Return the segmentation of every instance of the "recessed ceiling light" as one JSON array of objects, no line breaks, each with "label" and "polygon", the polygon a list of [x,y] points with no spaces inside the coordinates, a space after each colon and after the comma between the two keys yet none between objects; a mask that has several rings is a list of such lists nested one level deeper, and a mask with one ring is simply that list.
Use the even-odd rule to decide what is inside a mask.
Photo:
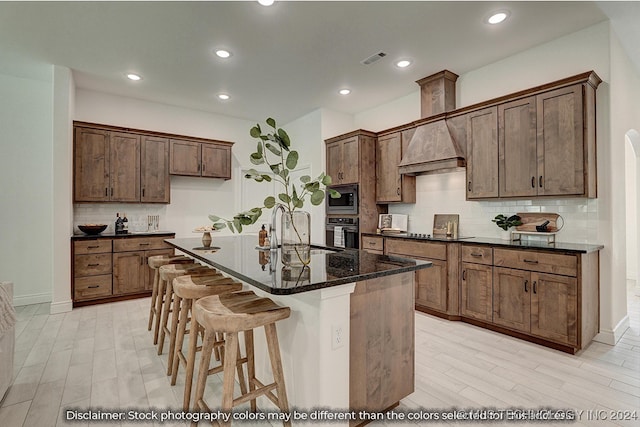
[{"label": "recessed ceiling light", "polygon": [[410,60],[398,60],[395,65],[400,68],[405,68],[412,64]]},{"label": "recessed ceiling light", "polygon": [[342,89],[338,92],[342,95],[347,95],[351,93],[351,90],[346,88]]},{"label": "recessed ceiling light", "polygon": [[508,11],[504,10],[503,11],[499,11],[491,14],[486,20],[486,22],[493,25],[498,24],[502,22],[508,18],[510,14]]},{"label": "recessed ceiling light", "polygon": [[230,98],[229,94],[221,93],[216,96],[221,100],[229,100]]},{"label": "recessed ceiling light", "polygon": [[138,81],[142,79],[143,78],[139,75],[134,73],[129,73],[125,76],[127,76],[127,78],[133,81]]},{"label": "recessed ceiling light", "polygon": [[274,2],[274,0],[258,0],[259,3],[264,6],[271,6]]},{"label": "recessed ceiling light", "polygon": [[227,51],[229,50],[221,49],[217,49],[215,52],[216,55],[221,58],[228,58],[231,56],[231,52]]}]

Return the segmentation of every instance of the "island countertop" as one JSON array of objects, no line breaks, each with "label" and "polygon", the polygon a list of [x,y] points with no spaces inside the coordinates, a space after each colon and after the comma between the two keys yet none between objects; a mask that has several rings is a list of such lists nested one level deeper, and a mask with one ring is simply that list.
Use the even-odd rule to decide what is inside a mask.
[{"label": "island countertop", "polygon": [[286,295],[304,292],[423,269],[431,266],[431,262],[394,256],[372,254],[361,250],[335,250],[312,245],[310,266],[303,268],[285,269],[278,250],[275,255],[275,268],[270,272],[271,251],[256,249],[257,237],[253,235],[223,236],[219,237],[214,234],[210,248],[205,248],[199,238],[184,238],[166,239],[165,241],[179,250],[234,277],[271,294]]}]

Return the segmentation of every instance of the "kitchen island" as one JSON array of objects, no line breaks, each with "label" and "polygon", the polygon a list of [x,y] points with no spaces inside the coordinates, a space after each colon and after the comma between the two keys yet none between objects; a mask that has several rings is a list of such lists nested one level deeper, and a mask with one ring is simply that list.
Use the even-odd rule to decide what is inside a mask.
[{"label": "kitchen island", "polygon": [[[288,397],[293,411],[306,413],[319,408],[359,415],[359,411],[377,413],[392,407],[414,390],[414,272],[431,266],[430,262],[399,257],[373,254],[356,250],[339,251],[318,247],[312,248],[310,266],[303,269],[287,270],[279,260],[279,252],[256,250],[257,236],[238,236],[218,237],[214,235],[210,249],[203,247],[199,239],[166,239],[167,243],[188,255],[243,281],[249,289],[291,309],[291,317],[277,324]],[[270,375],[263,336],[259,332],[256,336],[256,370],[259,376]],[[334,425],[359,424],[361,418],[330,422]],[[261,408],[269,408],[267,399],[263,399]]]}]

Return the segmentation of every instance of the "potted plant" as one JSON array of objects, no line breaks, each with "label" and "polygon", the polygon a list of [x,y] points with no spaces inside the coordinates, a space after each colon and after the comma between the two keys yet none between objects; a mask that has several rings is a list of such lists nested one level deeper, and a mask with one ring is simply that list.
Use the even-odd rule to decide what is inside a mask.
[{"label": "potted plant", "polygon": [[262,205],[237,214],[230,220],[214,215],[209,215],[215,229],[219,229],[227,227],[233,232],[241,233],[244,226],[255,224],[261,216],[264,209],[283,209],[280,233],[280,242],[282,246],[282,256],[284,265],[307,265],[310,260],[310,218],[308,212],[301,211],[307,198],[314,205],[320,205],[324,200],[326,191],[333,197],[339,197],[338,191],[327,188],[333,180],[323,172],[315,180],[307,175],[301,176],[297,185],[291,177],[291,172],[297,168],[299,153],[291,148],[290,138],[284,129],[278,128],[273,118],[267,118],[266,123],[273,131],[263,132],[259,124],[251,128],[250,135],[257,140],[257,148],[248,158],[253,165],[266,165],[272,174],[262,173],[255,169],[251,169],[245,174],[245,178],[261,182],[278,181],[282,186],[282,191],[276,195],[270,195],[265,198]]},{"label": "potted plant", "polygon": [[508,230],[512,227],[522,225],[521,217],[517,215],[512,215],[508,217],[504,215],[499,214],[491,221],[504,231],[501,234],[501,238],[506,240],[510,240],[511,234],[512,233]]}]

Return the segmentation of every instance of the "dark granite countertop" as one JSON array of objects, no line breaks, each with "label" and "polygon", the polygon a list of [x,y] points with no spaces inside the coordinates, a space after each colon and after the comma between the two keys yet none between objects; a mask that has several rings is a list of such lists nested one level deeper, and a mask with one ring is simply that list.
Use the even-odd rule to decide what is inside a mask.
[{"label": "dark granite countertop", "polygon": [[200,238],[188,238],[166,239],[165,241],[179,250],[240,280],[272,294],[284,295],[305,292],[379,277],[413,271],[432,266],[431,262],[385,255],[377,255],[359,250],[337,250],[315,246],[312,246],[310,267],[288,270],[283,268],[278,250],[275,255],[275,271],[270,273],[270,265],[268,261],[272,252],[256,249],[257,235],[240,235],[233,236],[214,237],[210,249],[203,248]]},{"label": "dark granite countertop", "polygon": [[79,234],[73,234],[71,237],[72,240],[89,240],[103,238],[121,238],[144,237],[172,237],[176,234],[174,232],[166,231],[158,231],[156,232],[132,232],[125,234],[116,234],[112,232],[103,232],[97,235]]},{"label": "dark granite countertop", "polygon": [[496,247],[519,249],[545,250],[561,252],[584,253],[588,253],[601,250],[605,246],[594,244],[584,244],[560,242],[548,243],[546,241],[532,240],[524,240],[512,241],[495,238],[481,237],[462,237],[458,239],[436,238],[417,238],[409,236],[407,233],[387,234],[371,233],[363,233],[363,235],[370,236],[376,236],[388,238],[394,238],[410,240],[443,242],[450,243],[460,243],[476,245],[488,245]]}]

